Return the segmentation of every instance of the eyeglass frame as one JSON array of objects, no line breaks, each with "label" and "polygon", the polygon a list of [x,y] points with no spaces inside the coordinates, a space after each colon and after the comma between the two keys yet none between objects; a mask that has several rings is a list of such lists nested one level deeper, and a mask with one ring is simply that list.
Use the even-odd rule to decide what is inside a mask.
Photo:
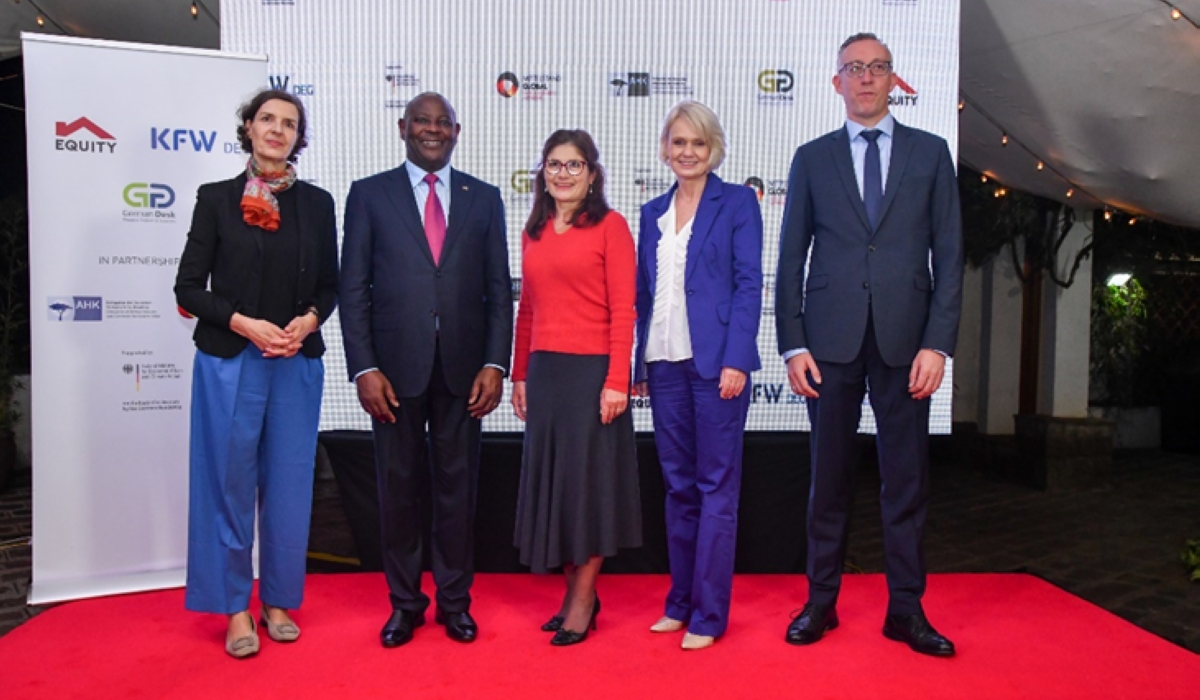
[{"label": "eyeglass frame", "polygon": [[[543,163],[542,169],[548,176],[557,176],[564,168],[569,176],[577,177],[583,174],[590,165],[586,160],[573,159],[565,162],[554,160]],[[578,172],[572,172],[571,163],[578,163]]]},{"label": "eyeglass frame", "polygon": [[[868,72],[874,77],[881,78],[890,75],[893,71],[893,65],[892,61],[881,61],[877,60],[870,63],[864,63],[860,61],[852,61],[842,65],[838,70],[839,73],[843,73],[852,78],[861,78]],[[877,72],[876,66],[881,67],[881,71]]]}]

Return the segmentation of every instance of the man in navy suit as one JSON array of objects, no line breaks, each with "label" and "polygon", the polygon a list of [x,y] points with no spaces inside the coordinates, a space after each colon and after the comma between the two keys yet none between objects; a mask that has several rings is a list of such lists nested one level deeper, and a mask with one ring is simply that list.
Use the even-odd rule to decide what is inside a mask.
[{"label": "man in navy suit", "polygon": [[954,645],[930,626],[920,603],[926,587],[921,538],[928,502],[928,434],[930,397],[941,384],[946,358],[954,351],[960,314],[963,261],[961,219],[954,166],[944,139],[897,123],[888,111],[888,95],[896,84],[890,50],[872,34],[850,36],[840,47],[833,85],[842,96],[847,110],[846,126],[801,146],[794,155],[781,234],[776,306],[777,334],[793,391],[806,397],[811,423],[812,476],[807,520],[809,601],[787,629],[787,642],[810,645],[839,624],[835,605],[840,586],[857,457],[855,438],[866,387],[878,426],[877,445],[882,484],[881,503],[889,603],[882,633],[924,654],[953,656]]},{"label": "man in navy suit", "polygon": [[[381,643],[388,648],[407,643],[421,624],[430,599],[420,590],[422,556],[419,515],[422,507],[432,508],[432,570],[437,589],[436,620],[455,641],[470,642],[477,637],[477,625],[469,613],[473,566],[473,530],[482,418],[498,405],[511,354],[513,317],[504,212],[499,189],[450,167],[449,160],[461,129],[451,104],[439,94],[423,93],[409,102],[399,126],[406,145],[407,161],[399,167],[353,183],[347,198],[340,288],[341,320],[348,370],[364,409],[372,416],[382,531],[384,567],[393,611],[381,632]],[[427,483],[422,472],[431,469],[432,499],[418,487]]]}]

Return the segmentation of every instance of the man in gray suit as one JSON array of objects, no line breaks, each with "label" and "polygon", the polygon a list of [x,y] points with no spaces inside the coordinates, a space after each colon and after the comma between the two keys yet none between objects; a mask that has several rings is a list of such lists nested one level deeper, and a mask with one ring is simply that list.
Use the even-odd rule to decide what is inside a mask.
[{"label": "man in gray suit", "polygon": [[897,123],[888,110],[888,95],[896,85],[890,50],[872,34],[850,36],[840,47],[834,85],[846,104],[846,126],[799,147],[793,160],[781,235],[776,304],[777,336],[793,391],[806,397],[811,423],[812,477],[807,525],[809,601],[788,627],[786,641],[800,645],[814,643],[839,623],[836,611],[858,455],[855,438],[867,385],[878,428],[877,443],[882,484],[881,503],[889,603],[882,633],[924,654],[953,656],[954,645],[930,626],[920,603],[926,586],[921,537],[927,509],[929,398],[941,384],[946,357],[954,351],[960,314],[963,261],[960,206],[953,162],[944,139]]}]

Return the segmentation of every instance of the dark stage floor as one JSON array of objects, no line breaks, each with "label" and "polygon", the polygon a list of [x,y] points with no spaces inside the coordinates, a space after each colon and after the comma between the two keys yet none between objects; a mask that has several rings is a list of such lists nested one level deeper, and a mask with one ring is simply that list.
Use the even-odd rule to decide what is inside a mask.
[{"label": "dark stage floor", "polygon": [[[1061,492],[1043,492],[993,479],[953,459],[935,460],[932,482],[932,500],[926,534],[926,554],[930,572],[1031,572],[1193,652],[1200,652],[1200,583],[1191,583],[1180,560],[1186,539],[1200,537],[1200,456],[1153,452],[1134,452],[1115,455],[1112,482],[1103,488]],[[40,612],[24,604],[30,575],[30,475],[25,471],[0,497],[0,635]],[[310,570],[354,569],[342,562],[357,556],[334,482],[331,477],[317,482],[311,540]],[[882,572],[882,542],[877,501],[879,478],[865,469],[857,482],[857,501],[847,566],[865,572]],[[1011,615],[1021,616],[1020,604],[1014,604]]]}]

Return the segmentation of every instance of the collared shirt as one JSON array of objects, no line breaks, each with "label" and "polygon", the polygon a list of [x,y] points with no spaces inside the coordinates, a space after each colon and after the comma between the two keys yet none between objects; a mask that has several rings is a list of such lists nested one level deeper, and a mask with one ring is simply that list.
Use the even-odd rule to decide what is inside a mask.
[{"label": "collared shirt", "polygon": [[[424,225],[425,205],[428,196],[429,186],[424,180],[425,176],[429,173],[409,161],[405,161],[405,166],[412,185],[419,215]],[[451,193],[449,182],[451,168],[448,162],[444,167],[434,173],[439,177],[436,186],[437,195],[443,210],[444,221],[449,222],[450,203]]]},{"label": "collared shirt", "polygon": [[650,327],[647,335],[646,362],[667,360],[673,362],[689,359],[693,356],[687,313],[685,287],[688,244],[692,234],[694,218],[687,222],[676,234],[676,212],[673,197],[670,206],[657,222],[661,234],[656,250],[657,265],[654,301]]},{"label": "collared shirt", "polygon": [[[863,196],[863,181],[866,153],[869,142],[860,135],[868,128],[852,120],[846,120],[846,127],[850,141],[851,153],[860,196]],[[895,123],[894,117],[889,113],[873,128],[881,132],[881,136],[877,140],[879,151],[881,180],[885,191],[887,186]]]}]

